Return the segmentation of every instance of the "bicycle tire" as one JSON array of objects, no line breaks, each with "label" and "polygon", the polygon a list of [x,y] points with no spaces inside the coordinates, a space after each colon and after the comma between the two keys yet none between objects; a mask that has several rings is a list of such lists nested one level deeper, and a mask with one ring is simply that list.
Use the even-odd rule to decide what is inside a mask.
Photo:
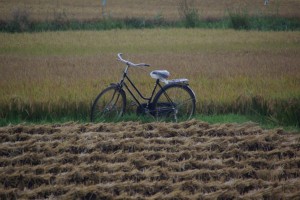
[{"label": "bicycle tire", "polygon": [[91,122],[108,121],[113,121],[117,120],[125,113],[126,103],[126,95],[124,91],[116,86],[117,85],[112,85],[103,90],[96,98],[92,106],[91,111],[91,117],[90,115]]},{"label": "bicycle tire", "polygon": [[158,92],[154,98],[153,103],[153,107],[154,111],[152,112],[158,121],[175,121],[173,122],[189,120],[194,114],[196,109],[196,98],[194,93],[188,85],[184,84],[167,84]]}]

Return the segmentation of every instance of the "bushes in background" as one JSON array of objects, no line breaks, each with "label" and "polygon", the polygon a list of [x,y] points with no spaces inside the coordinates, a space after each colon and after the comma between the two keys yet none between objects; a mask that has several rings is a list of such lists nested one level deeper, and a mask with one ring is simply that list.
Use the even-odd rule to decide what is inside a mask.
[{"label": "bushes in background", "polygon": [[250,16],[246,14],[236,13],[230,14],[228,18],[218,19],[201,19],[196,10],[192,10],[187,13],[185,17],[177,21],[169,21],[164,19],[161,15],[150,19],[138,18],[129,18],[119,19],[109,18],[94,20],[81,21],[74,19],[68,19],[67,17],[59,16],[50,21],[31,21],[28,15],[24,12],[15,15],[13,19],[9,21],[0,21],[0,31],[13,33],[20,32],[32,32],[53,31],[76,30],[100,30],[123,29],[134,29],[170,27],[179,28],[207,28],[222,29],[249,30],[276,31],[291,31],[300,30],[300,19],[296,18],[291,18],[264,16]]}]

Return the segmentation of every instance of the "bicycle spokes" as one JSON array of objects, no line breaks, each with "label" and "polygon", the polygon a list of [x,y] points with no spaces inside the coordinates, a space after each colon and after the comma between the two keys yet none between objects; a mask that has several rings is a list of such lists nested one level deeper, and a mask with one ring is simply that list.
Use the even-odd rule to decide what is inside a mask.
[{"label": "bicycle spokes", "polygon": [[92,117],[92,121],[113,120],[115,120],[119,118],[123,113],[125,105],[125,101],[123,95],[117,88],[111,87],[103,91],[95,102],[93,106]]},{"label": "bicycle spokes", "polygon": [[179,102],[178,101],[171,103],[170,102],[160,103],[158,104],[156,110],[156,117],[161,118],[170,118],[175,120],[176,121],[183,117],[187,117],[187,115],[189,115],[192,108],[189,103],[190,102],[194,99],[189,99]]},{"label": "bicycle spokes", "polygon": [[186,120],[190,118],[194,112],[195,106],[195,99],[191,92],[189,91],[188,87],[177,85],[169,85],[171,86],[165,88],[161,93],[156,100],[155,108],[156,118],[159,120],[163,120],[174,121],[176,122],[180,120]]}]

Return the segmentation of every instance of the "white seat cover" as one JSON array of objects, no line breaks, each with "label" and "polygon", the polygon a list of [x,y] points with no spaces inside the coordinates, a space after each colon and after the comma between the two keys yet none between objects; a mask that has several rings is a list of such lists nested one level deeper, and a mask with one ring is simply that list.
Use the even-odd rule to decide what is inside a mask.
[{"label": "white seat cover", "polygon": [[165,81],[170,75],[170,73],[166,70],[155,70],[151,72],[150,75],[151,77],[155,79],[159,79],[163,81]]}]

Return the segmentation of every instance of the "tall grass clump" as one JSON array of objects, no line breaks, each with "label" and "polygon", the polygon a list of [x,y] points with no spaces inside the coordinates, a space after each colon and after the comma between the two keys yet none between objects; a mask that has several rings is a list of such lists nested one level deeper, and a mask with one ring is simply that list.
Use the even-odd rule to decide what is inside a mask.
[{"label": "tall grass clump", "polygon": [[185,27],[188,28],[193,28],[197,27],[198,24],[200,20],[198,10],[195,6],[194,0],[180,0],[179,3],[178,7],[179,13],[183,22]]},{"label": "tall grass clump", "polygon": [[292,31],[299,30],[300,26],[300,20],[296,18],[285,18],[278,16],[255,16],[251,18],[250,22],[250,26],[252,30],[258,30],[265,31],[269,30],[280,31]]},{"label": "tall grass clump", "polygon": [[[251,13],[250,12],[247,7],[234,9],[235,10],[227,10],[228,16],[229,21],[228,28],[232,28],[236,30],[256,30],[267,31],[269,30],[278,31],[299,30],[300,26],[300,22],[299,17],[293,16],[295,17],[288,17],[280,16],[279,13],[278,6],[276,6],[276,12],[274,14],[273,12],[269,14],[264,13],[260,10],[254,13],[249,14]],[[278,1],[276,1],[276,5],[277,5]]]},{"label": "tall grass clump", "polygon": [[11,99],[9,103],[5,104],[1,103],[0,107],[1,111],[0,112],[0,116],[1,122],[6,121],[12,121],[10,122],[17,121],[37,122],[44,121],[50,122],[57,121],[62,121],[65,119],[75,121],[88,121],[88,118],[90,110],[90,104],[87,102],[76,102],[62,99],[58,102],[41,102],[37,101],[33,102],[27,102],[21,99]]},{"label": "tall grass clump", "polygon": [[300,97],[294,97],[287,99],[274,98],[268,99],[266,97],[259,95],[253,96],[241,96],[238,98],[231,104],[230,109],[233,113],[262,116],[266,117],[270,121],[280,125],[293,125],[300,126]]},{"label": "tall grass clump", "polygon": [[5,29],[10,32],[26,32],[31,30],[32,28],[32,21],[30,20],[30,16],[29,12],[25,9],[15,8],[12,12],[12,19],[9,23],[5,23],[2,25],[6,26]]},{"label": "tall grass clump", "polygon": [[244,29],[245,30],[249,30],[251,28],[250,23],[251,18],[246,10],[240,11],[242,10],[238,10],[231,12],[231,11],[229,12],[230,26],[232,28],[238,30]]}]

